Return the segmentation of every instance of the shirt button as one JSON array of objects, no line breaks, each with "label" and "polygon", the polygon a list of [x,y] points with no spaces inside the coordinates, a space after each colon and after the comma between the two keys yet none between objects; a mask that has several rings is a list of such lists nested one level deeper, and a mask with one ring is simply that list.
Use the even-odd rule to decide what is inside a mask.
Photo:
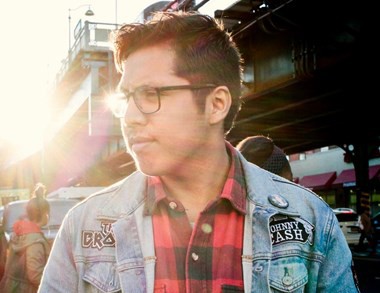
[{"label": "shirt button", "polygon": [[171,202],[170,201],[169,206],[172,210],[175,210],[177,208],[177,204],[175,202]]},{"label": "shirt button", "polygon": [[200,258],[199,257],[196,253],[192,253],[192,255],[191,256],[194,261],[196,261]]}]

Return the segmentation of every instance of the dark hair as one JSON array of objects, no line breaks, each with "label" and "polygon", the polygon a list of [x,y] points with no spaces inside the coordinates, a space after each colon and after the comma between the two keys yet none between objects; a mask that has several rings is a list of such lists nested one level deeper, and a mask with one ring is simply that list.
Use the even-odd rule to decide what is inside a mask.
[{"label": "dark hair", "polygon": [[30,221],[37,222],[38,222],[42,219],[43,215],[51,213],[50,212],[50,207],[49,203],[44,197],[46,192],[46,188],[43,184],[39,183],[37,184],[36,184],[35,188],[32,194],[32,197],[27,204],[26,209],[27,215]]},{"label": "dark hair", "polygon": [[264,169],[281,176],[291,180],[293,176],[289,162],[286,157],[285,153],[278,147],[276,146],[271,138],[262,135],[253,136],[247,137],[238,143],[236,147],[242,154],[247,160],[255,164]]},{"label": "dark hair", "polygon": [[224,123],[224,130],[226,135],[233,126],[235,118],[241,107],[242,58],[238,49],[230,34],[225,31],[222,23],[207,15],[203,15],[196,12],[168,12],[159,11],[152,14],[152,19],[143,24],[141,23],[125,24],[110,37],[113,45],[115,63],[119,71],[122,72],[122,62],[127,59],[129,55],[137,50],[162,43],[169,43],[174,49],[176,56],[176,66],[175,71],[177,75],[186,79],[192,83],[210,83],[227,86],[231,94],[232,104]]},{"label": "dark hair", "polygon": [[47,190],[45,185],[39,182],[39,183],[36,184],[31,197],[45,197],[46,193]]}]

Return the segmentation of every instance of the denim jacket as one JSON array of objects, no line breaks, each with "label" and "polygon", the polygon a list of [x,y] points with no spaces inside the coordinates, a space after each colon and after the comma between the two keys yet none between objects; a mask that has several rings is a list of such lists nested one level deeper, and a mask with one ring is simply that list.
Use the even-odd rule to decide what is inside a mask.
[{"label": "denim jacket", "polygon": [[[317,195],[309,190],[266,171],[248,162],[239,154],[243,166],[247,187],[247,214],[245,218],[244,239],[242,262],[243,272],[244,284],[244,292],[317,292],[340,293],[359,292],[352,268],[352,255],[334,214],[328,205]],[[146,176],[137,171],[123,180],[91,196],[70,210],[66,216],[54,243],[42,280],[39,293],[66,292],[154,292],[155,255],[152,222],[151,217],[143,214],[145,200]]]}]

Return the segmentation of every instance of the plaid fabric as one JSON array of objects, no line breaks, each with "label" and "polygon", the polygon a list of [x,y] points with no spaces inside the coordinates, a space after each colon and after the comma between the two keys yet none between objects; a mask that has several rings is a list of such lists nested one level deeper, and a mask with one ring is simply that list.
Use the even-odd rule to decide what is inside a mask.
[{"label": "plaid fabric", "polygon": [[240,162],[236,155],[236,150],[226,141],[232,163],[222,193],[203,210],[193,228],[190,224],[183,206],[179,201],[168,200],[159,177],[150,177],[148,181],[148,200],[145,212],[153,215],[154,238],[157,261],[155,272],[155,292],[198,292],[243,292],[242,260],[243,230],[246,205],[246,195],[244,179]]}]

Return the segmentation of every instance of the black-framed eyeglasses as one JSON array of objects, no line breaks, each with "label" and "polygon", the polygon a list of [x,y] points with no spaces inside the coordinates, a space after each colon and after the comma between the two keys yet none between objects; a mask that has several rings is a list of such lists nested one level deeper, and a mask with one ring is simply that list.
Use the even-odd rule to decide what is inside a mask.
[{"label": "black-framed eyeglasses", "polygon": [[142,86],[137,88],[132,92],[122,91],[109,98],[108,103],[111,110],[113,114],[116,118],[124,118],[127,110],[130,99],[133,98],[135,104],[140,111],[145,114],[152,114],[159,111],[161,107],[161,93],[166,91],[179,90],[197,90],[209,88],[214,88],[218,86],[214,84],[190,84],[188,85],[180,85],[172,86],[156,87]]}]

